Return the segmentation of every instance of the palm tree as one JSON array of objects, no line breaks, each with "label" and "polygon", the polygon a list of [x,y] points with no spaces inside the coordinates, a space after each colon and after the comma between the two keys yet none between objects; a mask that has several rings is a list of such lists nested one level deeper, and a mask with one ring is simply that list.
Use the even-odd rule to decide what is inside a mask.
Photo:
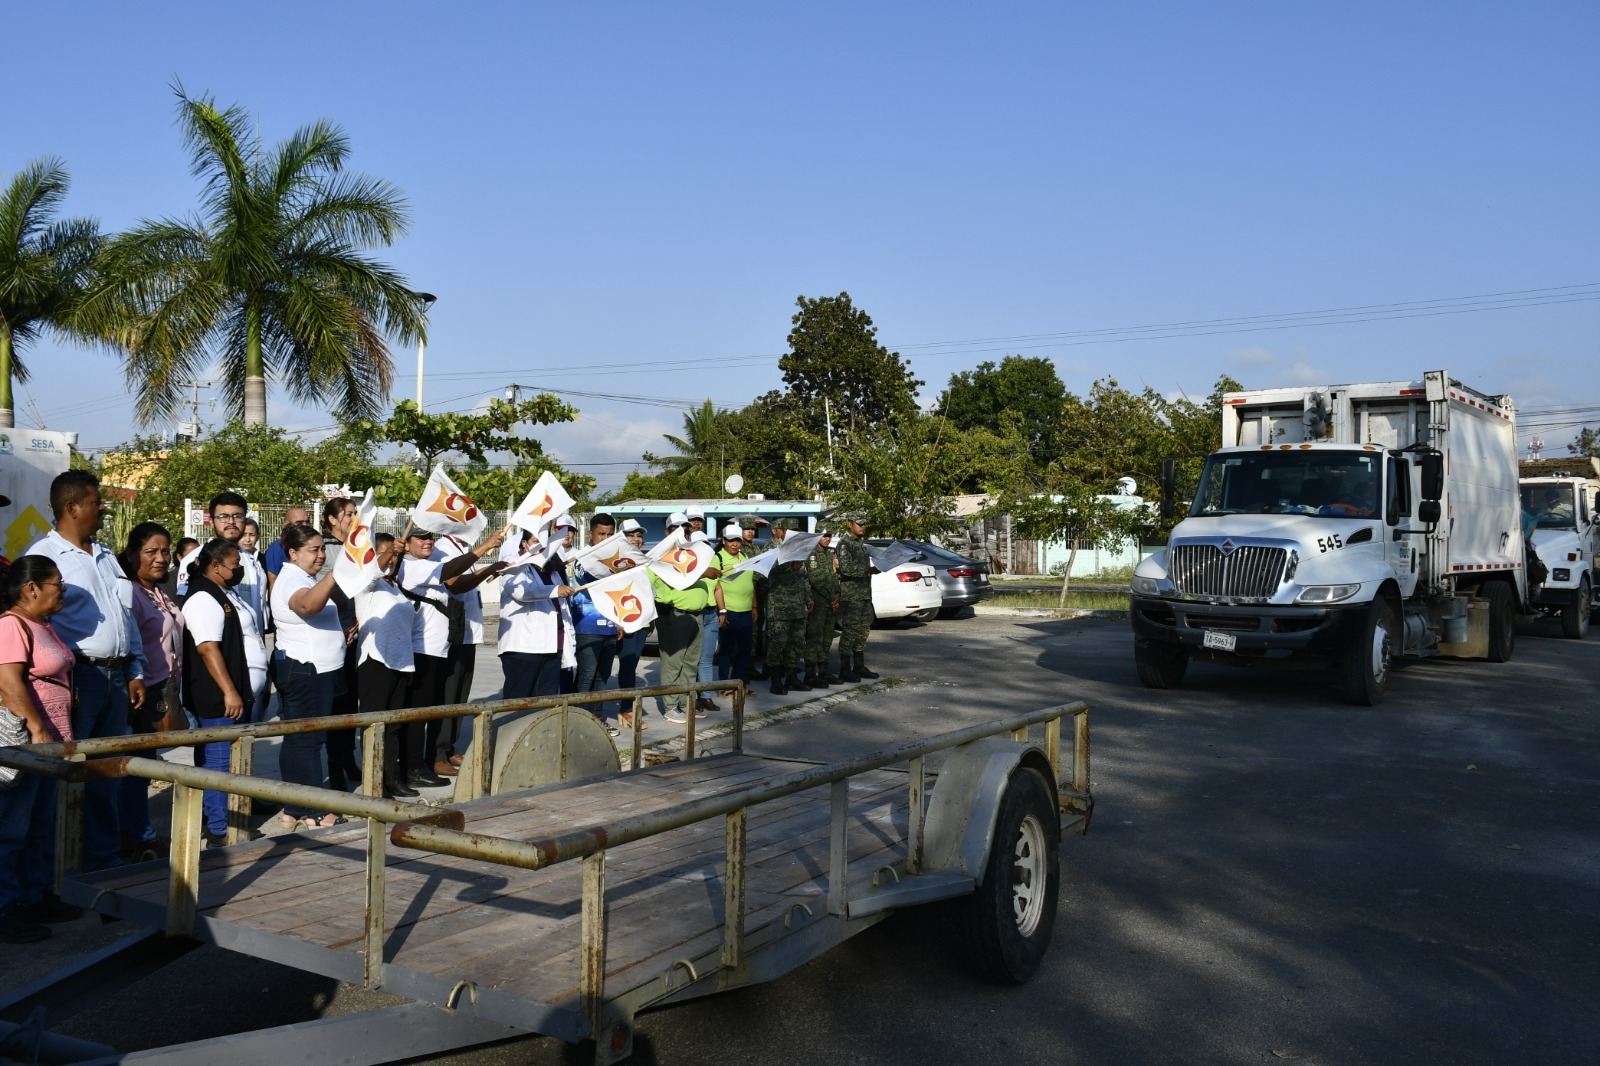
[{"label": "palm tree", "polygon": [[183,384],[217,365],[229,414],[253,425],[266,423],[266,385],[269,374],[298,402],[328,404],[340,417],[374,417],[386,402],[394,373],[385,334],[409,344],[425,334],[424,308],[403,276],[360,251],[370,245],[388,246],[409,227],[404,202],[397,190],[383,181],[343,172],[350,144],[343,131],[322,119],[299,130],[265,154],[250,149],[250,118],[237,104],[220,111],[209,97],[192,98],[175,85],[182,133],[203,188],[198,218],[148,221],[109,242],[91,311],[102,335],[128,348],[127,376],[143,423],[171,418]]},{"label": "palm tree", "polygon": [[647,463],[664,469],[681,478],[702,474],[713,474],[718,472],[723,461],[729,435],[723,423],[723,416],[708,397],[700,407],[686,411],[683,416],[684,435],[663,434],[664,439],[677,450],[676,454],[658,456],[647,452],[643,457]]},{"label": "palm tree", "polygon": [[0,194],[0,428],[14,427],[13,379],[23,383],[29,378],[18,351],[47,328],[69,340],[86,340],[72,321],[101,239],[97,223],[89,219],[70,219],[51,223],[50,217],[63,200],[69,186],[69,176],[60,159],[46,158],[29,163]]}]

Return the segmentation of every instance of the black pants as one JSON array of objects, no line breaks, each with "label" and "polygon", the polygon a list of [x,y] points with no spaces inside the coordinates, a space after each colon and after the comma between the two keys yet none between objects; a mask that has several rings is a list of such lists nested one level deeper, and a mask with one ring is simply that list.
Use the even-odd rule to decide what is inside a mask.
[{"label": "black pants", "polygon": [[[440,703],[444,705],[463,704],[470,702],[475,670],[475,663],[478,646],[473,644],[451,645],[440,693]],[[435,761],[447,761],[450,756],[457,753],[456,745],[460,734],[461,718],[453,718],[427,723],[428,747]]]},{"label": "black pants", "polygon": [[[360,712],[365,713],[406,709],[410,693],[411,674],[397,671],[374,659],[369,659],[359,664],[358,673]],[[384,777],[398,780],[402,775],[402,724],[384,726],[385,757]]]},{"label": "black pants", "polygon": [[[356,731],[351,729],[329,731],[325,735],[330,787],[343,790],[353,786],[362,776],[356,756]],[[347,644],[345,667],[335,688],[332,706],[328,713],[336,715],[357,713],[360,707],[358,673],[359,649],[355,643]]]},{"label": "black pants", "polygon": [[[442,702],[443,687],[449,668],[449,660],[445,657],[417,654],[408,705],[413,708],[439,706]],[[433,749],[430,743],[437,723],[407,723],[402,729],[406,754],[405,768],[407,773],[417,770],[431,770],[434,762]]]}]

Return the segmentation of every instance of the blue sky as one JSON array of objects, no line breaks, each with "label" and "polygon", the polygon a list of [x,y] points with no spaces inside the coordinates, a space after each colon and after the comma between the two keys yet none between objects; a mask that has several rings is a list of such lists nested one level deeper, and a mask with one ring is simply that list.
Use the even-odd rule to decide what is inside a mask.
[{"label": "blue sky", "polygon": [[[1075,392],[1102,376],[1200,394],[1224,371],[1253,386],[1413,377],[1443,367],[1481,390],[1508,394],[1553,444],[1586,415],[1600,425],[1600,107],[1600,7],[1592,3],[698,4],[153,4],[37,5],[7,12],[9,93],[0,172],[47,154],[63,157],[75,178],[66,212],[97,216],[108,230],[193,209],[197,194],[175,126],[170,81],[255,111],[266,142],[320,116],[342,124],[354,144],[352,168],[390,180],[408,196],[414,227],[386,256],[439,301],[432,312],[425,399],[465,408],[512,383],[650,398],[645,404],[572,396],[581,420],[539,435],[571,464],[630,464],[703,397],[734,407],[775,386],[795,296],[850,292],[935,395],[951,374],[1013,351],[1049,356]],[[113,359],[45,342],[31,352],[31,395],[51,428],[79,430],[84,447],[109,446],[132,436],[131,405]],[[1544,299],[1457,315],[1438,305],[1361,322],[1289,321],[1286,329],[1173,329],[1132,340],[1059,336],[1084,331],[1561,288]],[[269,418],[308,431],[332,422],[270,393]],[[414,352],[397,351],[396,398],[415,395]],[[605,489],[620,483],[628,465],[591,465]]]}]

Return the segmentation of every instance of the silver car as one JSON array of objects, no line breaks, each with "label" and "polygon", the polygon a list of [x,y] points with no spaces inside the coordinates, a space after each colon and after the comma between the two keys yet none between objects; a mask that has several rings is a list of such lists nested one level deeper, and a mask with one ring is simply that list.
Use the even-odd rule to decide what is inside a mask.
[{"label": "silver car", "polygon": [[[910,561],[933,566],[941,594],[939,617],[952,617],[963,607],[978,603],[994,595],[987,565],[926,542],[911,540],[898,541],[915,552]],[[867,543],[878,548],[883,548],[895,542],[885,538],[872,538]]]}]

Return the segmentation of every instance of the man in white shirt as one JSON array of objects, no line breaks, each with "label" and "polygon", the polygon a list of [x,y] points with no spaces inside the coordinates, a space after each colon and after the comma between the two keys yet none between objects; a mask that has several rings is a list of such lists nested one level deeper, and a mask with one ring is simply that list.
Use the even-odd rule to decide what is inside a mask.
[{"label": "man in white shirt", "polygon": [[[96,475],[84,470],[68,470],[52,480],[50,501],[57,528],[23,554],[50,557],[62,572],[64,606],[50,621],[75,658],[73,677],[77,705],[73,713],[73,732],[78,739],[119,736],[130,733],[129,712],[144,705],[142,641],[132,614],[133,583],[127,580],[114,554],[94,539],[102,527],[105,509]],[[90,781],[85,787],[83,870],[89,872],[119,865],[122,829],[117,800],[122,787],[148,788],[144,780],[125,787],[125,779]],[[130,835],[142,836],[145,828],[129,826]]]}]

